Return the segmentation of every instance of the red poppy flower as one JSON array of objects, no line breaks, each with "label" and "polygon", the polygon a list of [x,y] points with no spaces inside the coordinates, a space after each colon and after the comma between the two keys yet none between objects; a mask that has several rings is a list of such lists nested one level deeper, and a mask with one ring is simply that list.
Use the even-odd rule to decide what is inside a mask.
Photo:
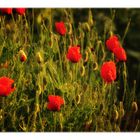
[{"label": "red poppy flower", "polygon": [[62,97],[53,95],[49,95],[48,97],[49,103],[47,104],[47,108],[52,111],[59,111],[62,104],[63,106],[64,102],[64,101]]},{"label": "red poppy flower", "polygon": [[64,35],[66,34],[66,28],[64,22],[56,22],[55,25],[56,30],[59,34],[63,36]]},{"label": "red poppy flower", "polygon": [[104,80],[105,82],[110,83],[116,79],[116,66],[114,62],[112,61],[108,61],[110,62],[106,62],[102,65],[101,70],[101,76]]},{"label": "red poppy flower", "polygon": [[113,35],[115,36],[112,36],[106,41],[106,45],[108,49],[109,50],[113,52],[113,49],[117,47],[120,47],[120,43],[117,36]]},{"label": "red poppy flower", "polygon": [[16,87],[13,87],[14,82],[15,81],[7,77],[1,77],[0,80],[0,96],[7,96],[16,89],[14,88]]},{"label": "red poppy flower", "polygon": [[116,47],[113,51],[114,54],[118,62],[119,61],[126,61],[127,59],[126,53],[124,49],[121,47]]},{"label": "red poppy flower", "polygon": [[23,15],[24,15],[24,14],[26,10],[25,8],[15,8],[15,10],[18,14]]},{"label": "red poppy flower", "polygon": [[67,55],[66,54],[67,60],[68,58],[71,62],[75,63],[79,62],[82,56],[80,53],[80,47],[74,46],[73,47],[69,47]]},{"label": "red poppy flower", "polygon": [[10,14],[8,15],[12,14],[12,8],[0,8],[1,12],[4,14]]}]

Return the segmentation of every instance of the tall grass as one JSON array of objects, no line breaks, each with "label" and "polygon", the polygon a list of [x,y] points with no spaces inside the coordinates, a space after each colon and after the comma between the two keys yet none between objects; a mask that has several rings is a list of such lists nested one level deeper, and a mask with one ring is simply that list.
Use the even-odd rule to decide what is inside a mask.
[{"label": "tall grass", "polygon": [[[5,16],[0,16],[0,61],[1,65],[0,72],[0,76],[7,76],[15,80],[15,84],[16,90],[9,97],[0,97],[0,131],[7,131],[23,132],[34,131],[52,132],[57,131],[134,131],[139,131],[139,121],[130,120],[136,116],[131,107],[132,102],[138,100],[135,96],[135,83],[134,85],[134,89],[129,89],[127,82],[127,70],[126,63],[124,62],[117,63],[117,69],[118,73],[117,80],[111,84],[106,84],[102,79],[100,75],[100,68],[104,61],[111,60],[115,60],[114,56],[106,49],[105,41],[113,31],[115,12],[112,12],[111,21],[111,26],[105,25],[103,35],[99,36],[96,26],[96,22],[92,14],[92,10],[88,9],[88,20],[85,22],[79,22],[77,29],[75,26],[75,22],[73,16],[73,10],[69,9],[47,9],[43,10],[38,15],[36,14],[37,9],[33,9],[26,12],[24,16],[15,15],[9,16],[10,20]],[[62,96],[65,100],[65,103],[59,112],[55,112],[47,110],[48,95],[50,94]],[[81,62],[74,64],[67,60],[66,55],[70,45],[80,45],[82,57]],[[64,21],[67,28],[67,34],[64,36],[60,36],[55,30],[54,25],[57,20],[57,12],[61,13],[62,17],[58,17]],[[19,52],[21,49],[27,54],[27,61],[21,62],[19,58]],[[129,22],[124,31],[123,43],[124,37],[125,37],[130,23]],[[130,124],[135,125],[129,129]]]}]

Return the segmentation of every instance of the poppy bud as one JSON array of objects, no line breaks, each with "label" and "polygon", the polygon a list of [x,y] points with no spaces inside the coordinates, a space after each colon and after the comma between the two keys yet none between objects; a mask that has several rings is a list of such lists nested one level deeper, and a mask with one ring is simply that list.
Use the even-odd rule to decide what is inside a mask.
[{"label": "poppy bud", "polygon": [[81,71],[81,76],[84,76],[85,74],[85,68],[86,67],[82,66]]},{"label": "poppy bud", "polygon": [[21,62],[25,62],[27,58],[27,57],[24,51],[22,50],[19,51],[20,60]]},{"label": "poppy bud", "polygon": [[90,31],[90,27],[88,23],[86,22],[82,24],[83,31],[84,30],[88,32]]},{"label": "poppy bud", "polygon": [[42,18],[40,14],[37,18],[37,23],[40,24],[41,24],[42,20]]},{"label": "poppy bud", "polygon": [[80,103],[81,97],[80,95],[77,95],[76,98],[77,105]]},{"label": "poppy bud", "polygon": [[4,113],[3,112],[3,109],[0,109],[0,114]]},{"label": "poppy bud", "polygon": [[113,115],[114,120],[117,121],[119,117],[118,111],[116,110],[114,110]]},{"label": "poppy bud", "polygon": [[91,9],[89,12],[89,16],[88,21],[89,25],[92,26],[94,22],[93,21],[93,17]]},{"label": "poppy bud", "polygon": [[84,60],[84,62],[87,62],[89,58],[88,52],[87,51],[85,52],[86,56]]},{"label": "poppy bud", "polygon": [[6,27],[5,27],[8,32],[9,30],[10,32],[11,28],[10,24],[6,24]]},{"label": "poppy bud", "polygon": [[136,113],[138,110],[138,106],[136,102],[134,101],[133,100],[131,107],[133,113]]},{"label": "poppy bud", "polygon": [[8,68],[9,63],[10,62],[6,61],[3,66],[3,68]]},{"label": "poppy bud", "polygon": [[37,61],[39,64],[43,62],[43,59],[40,53],[38,52],[36,56]]},{"label": "poppy bud", "polygon": [[37,114],[40,110],[39,104],[36,104],[35,107],[36,112]]},{"label": "poppy bud", "polygon": [[125,112],[124,111],[123,102],[121,100],[120,104],[120,108],[119,113],[121,119],[123,117]]},{"label": "poppy bud", "polygon": [[72,24],[71,23],[67,24],[69,25],[69,30],[68,34],[71,35],[72,33]]},{"label": "poppy bud", "polygon": [[93,69],[94,71],[98,70],[98,64],[99,63],[95,62],[93,64]]},{"label": "poppy bud", "polygon": [[88,120],[85,124],[85,130],[88,131],[89,131],[90,128],[92,123],[92,119],[90,120]]},{"label": "poppy bud", "polygon": [[3,116],[2,118],[2,114],[0,117],[0,120],[2,120]]}]

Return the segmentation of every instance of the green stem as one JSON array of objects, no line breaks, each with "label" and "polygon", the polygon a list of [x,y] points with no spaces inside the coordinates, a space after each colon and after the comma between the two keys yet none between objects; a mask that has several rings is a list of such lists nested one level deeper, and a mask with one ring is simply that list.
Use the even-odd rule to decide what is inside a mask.
[{"label": "green stem", "polygon": [[54,121],[54,133],[56,130],[56,113],[54,111],[53,115]]},{"label": "green stem", "polygon": [[3,109],[2,116],[2,132],[6,131],[3,129],[5,128],[4,124],[5,118],[4,113],[5,115],[5,108],[4,110],[5,104],[5,98],[3,96],[2,101],[2,111]]}]

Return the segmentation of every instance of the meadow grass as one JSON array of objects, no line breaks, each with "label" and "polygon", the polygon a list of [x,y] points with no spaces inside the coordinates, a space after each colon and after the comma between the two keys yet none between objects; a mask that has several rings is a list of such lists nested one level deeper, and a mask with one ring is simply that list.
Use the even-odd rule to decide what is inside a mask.
[{"label": "meadow grass", "polygon": [[[16,89],[9,97],[0,97],[0,131],[28,132],[37,131],[41,132],[72,131],[90,131],[94,132],[111,131],[117,132],[122,131],[139,131],[139,120],[135,122],[135,119],[130,120],[136,116],[132,109],[131,105],[133,101],[137,101],[135,94],[135,82],[133,90],[129,88],[127,83],[128,77],[126,62],[121,62],[117,63],[117,80],[110,84],[104,82],[100,75],[100,69],[103,62],[110,60],[115,60],[114,56],[106,49],[105,42],[108,37],[113,33],[113,21],[115,17],[115,12],[113,11],[110,16],[111,26],[104,25],[104,33],[100,36],[96,27],[96,22],[92,14],[92,10],[88,9],[88,17],[86,22],[80,22],[76,28],[72,9],[43,9],[39,14],[35,14],[38,9],[29,9],[24,16],[14,15],[13,14],[9,17],[5,16],[0,16],[0,61],[1,65],[0,72],[0,76],[6,76],[15,80],[15,85]],[[48,95],[52,95],[59,95],[64,98],[65,103],[59,112],[54,112],[47,109]],[[82,58],[79,63],[71,63],[66,57],[68,49],[70,45],[80,45],[80,47]],[[60,36],[55,30],[54,25],[58,17],[65,22],[67,33],[65,36]],[[27,56],[27,61],[21,62],[19,58],[19,51],[22,49]],[[123,42],[128,30],[130,22],[128,24],[125,31],[121,41]],[[61,12],[61,17],[57,16],[57,12]],[[134,127],[129,128],[130,124]]]}]

